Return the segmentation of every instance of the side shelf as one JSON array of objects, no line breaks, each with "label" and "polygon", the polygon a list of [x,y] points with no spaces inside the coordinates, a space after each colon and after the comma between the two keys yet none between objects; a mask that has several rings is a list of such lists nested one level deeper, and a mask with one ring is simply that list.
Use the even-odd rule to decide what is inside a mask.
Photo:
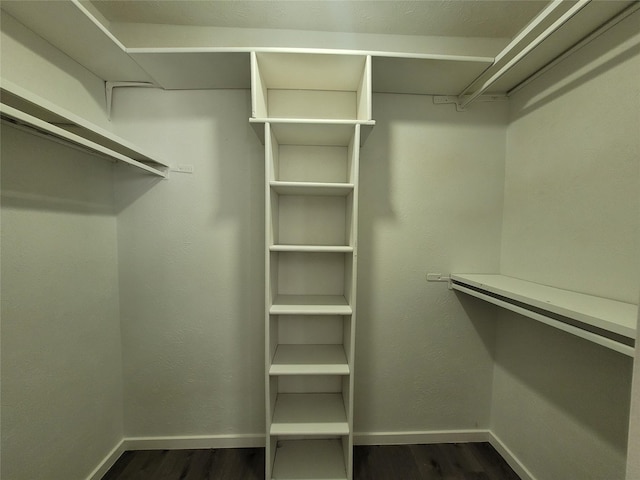
[{"label": "side shelf", "polygon": [[636,305],[547,286],[502,275],[470,274],[451,274],[452,288],[562,330],[629,356],[634,356],[638,309]]},{"label": "side shelf", "polygon": [[169,168],[167,163],[151,156],[129,142],[36,95],[6,80],[2,80],[0,84],[0,110],[3,120],[20,128],[24,128],[33,133],[80,148],[107,158],[114,161],[120,161],[149,173],[166,178]]}]

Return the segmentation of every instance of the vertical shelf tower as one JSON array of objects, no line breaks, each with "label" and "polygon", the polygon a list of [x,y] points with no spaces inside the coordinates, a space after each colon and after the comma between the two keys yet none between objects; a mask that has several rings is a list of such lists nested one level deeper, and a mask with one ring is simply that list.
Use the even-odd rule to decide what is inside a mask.
[{"label": "vertical shelf tower", "polygon": [[271,52],[252,52],[252,122],[265,145],[265,377],[266,419],[266,479],[352,479],[353,461],[353,377],[356,310],[357,229],[359,150],[363,138],[374,125],[371,116],[371,56],[329,53]]}]

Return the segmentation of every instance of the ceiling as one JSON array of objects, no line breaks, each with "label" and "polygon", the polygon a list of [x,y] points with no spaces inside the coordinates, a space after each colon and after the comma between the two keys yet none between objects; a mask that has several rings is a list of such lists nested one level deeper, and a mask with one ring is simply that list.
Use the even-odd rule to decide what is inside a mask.
[{"label": "ceiling", "polygon": [[422,0],[418,1],[390,0],[311,0],[222,1],[178,0],[149,1],[145,0],[91,0],[92,4],[112,23],[144,23],[174,25],[294,30],[380,34],[501,38],[511,38],[522,28],[547,4],[549,0]]}]

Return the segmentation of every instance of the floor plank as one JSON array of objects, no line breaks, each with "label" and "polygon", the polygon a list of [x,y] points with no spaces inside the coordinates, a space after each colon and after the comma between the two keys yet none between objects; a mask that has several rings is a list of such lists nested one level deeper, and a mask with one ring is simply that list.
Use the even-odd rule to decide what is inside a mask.
[{"label": "floor plank", "polygon": [[[404,445],[380,446],[355,446],[354,451],[354,480],[521,480],[489,443],[465,443],[457,444]],[[264,448],[239,448],[235,449],[161,450],[125,452],[101,480],[264,480]]]}]

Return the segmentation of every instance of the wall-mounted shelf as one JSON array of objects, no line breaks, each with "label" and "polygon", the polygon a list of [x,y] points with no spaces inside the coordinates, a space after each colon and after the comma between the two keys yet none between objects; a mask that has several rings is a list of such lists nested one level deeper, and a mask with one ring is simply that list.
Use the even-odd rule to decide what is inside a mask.
[{"label": "wall-mounted shelf", "polygon": [[501,275],[469,274],[451,274],[452,288],[562,330],[632,357],[635,351],[636,325],[638,314],[638,305],[631,304],[560,289]]},{"label": "wall-mounted shelf", "polygon": [[1,99],[0,109],[3,120],[30,131],[54,140],[63,142],[99,155],[114,161],[122,162],[151,174],[166,178],[170,166],[163,161],[153,157],[127,141],[97,126],[37,95],[6,80],[2,80],[0,93]]},{"label": "wall-mounted shelf", "polygon": [[273,315],[352,315],[352,309],[343,295],[277,295],[270,308],[269,313]]}]

